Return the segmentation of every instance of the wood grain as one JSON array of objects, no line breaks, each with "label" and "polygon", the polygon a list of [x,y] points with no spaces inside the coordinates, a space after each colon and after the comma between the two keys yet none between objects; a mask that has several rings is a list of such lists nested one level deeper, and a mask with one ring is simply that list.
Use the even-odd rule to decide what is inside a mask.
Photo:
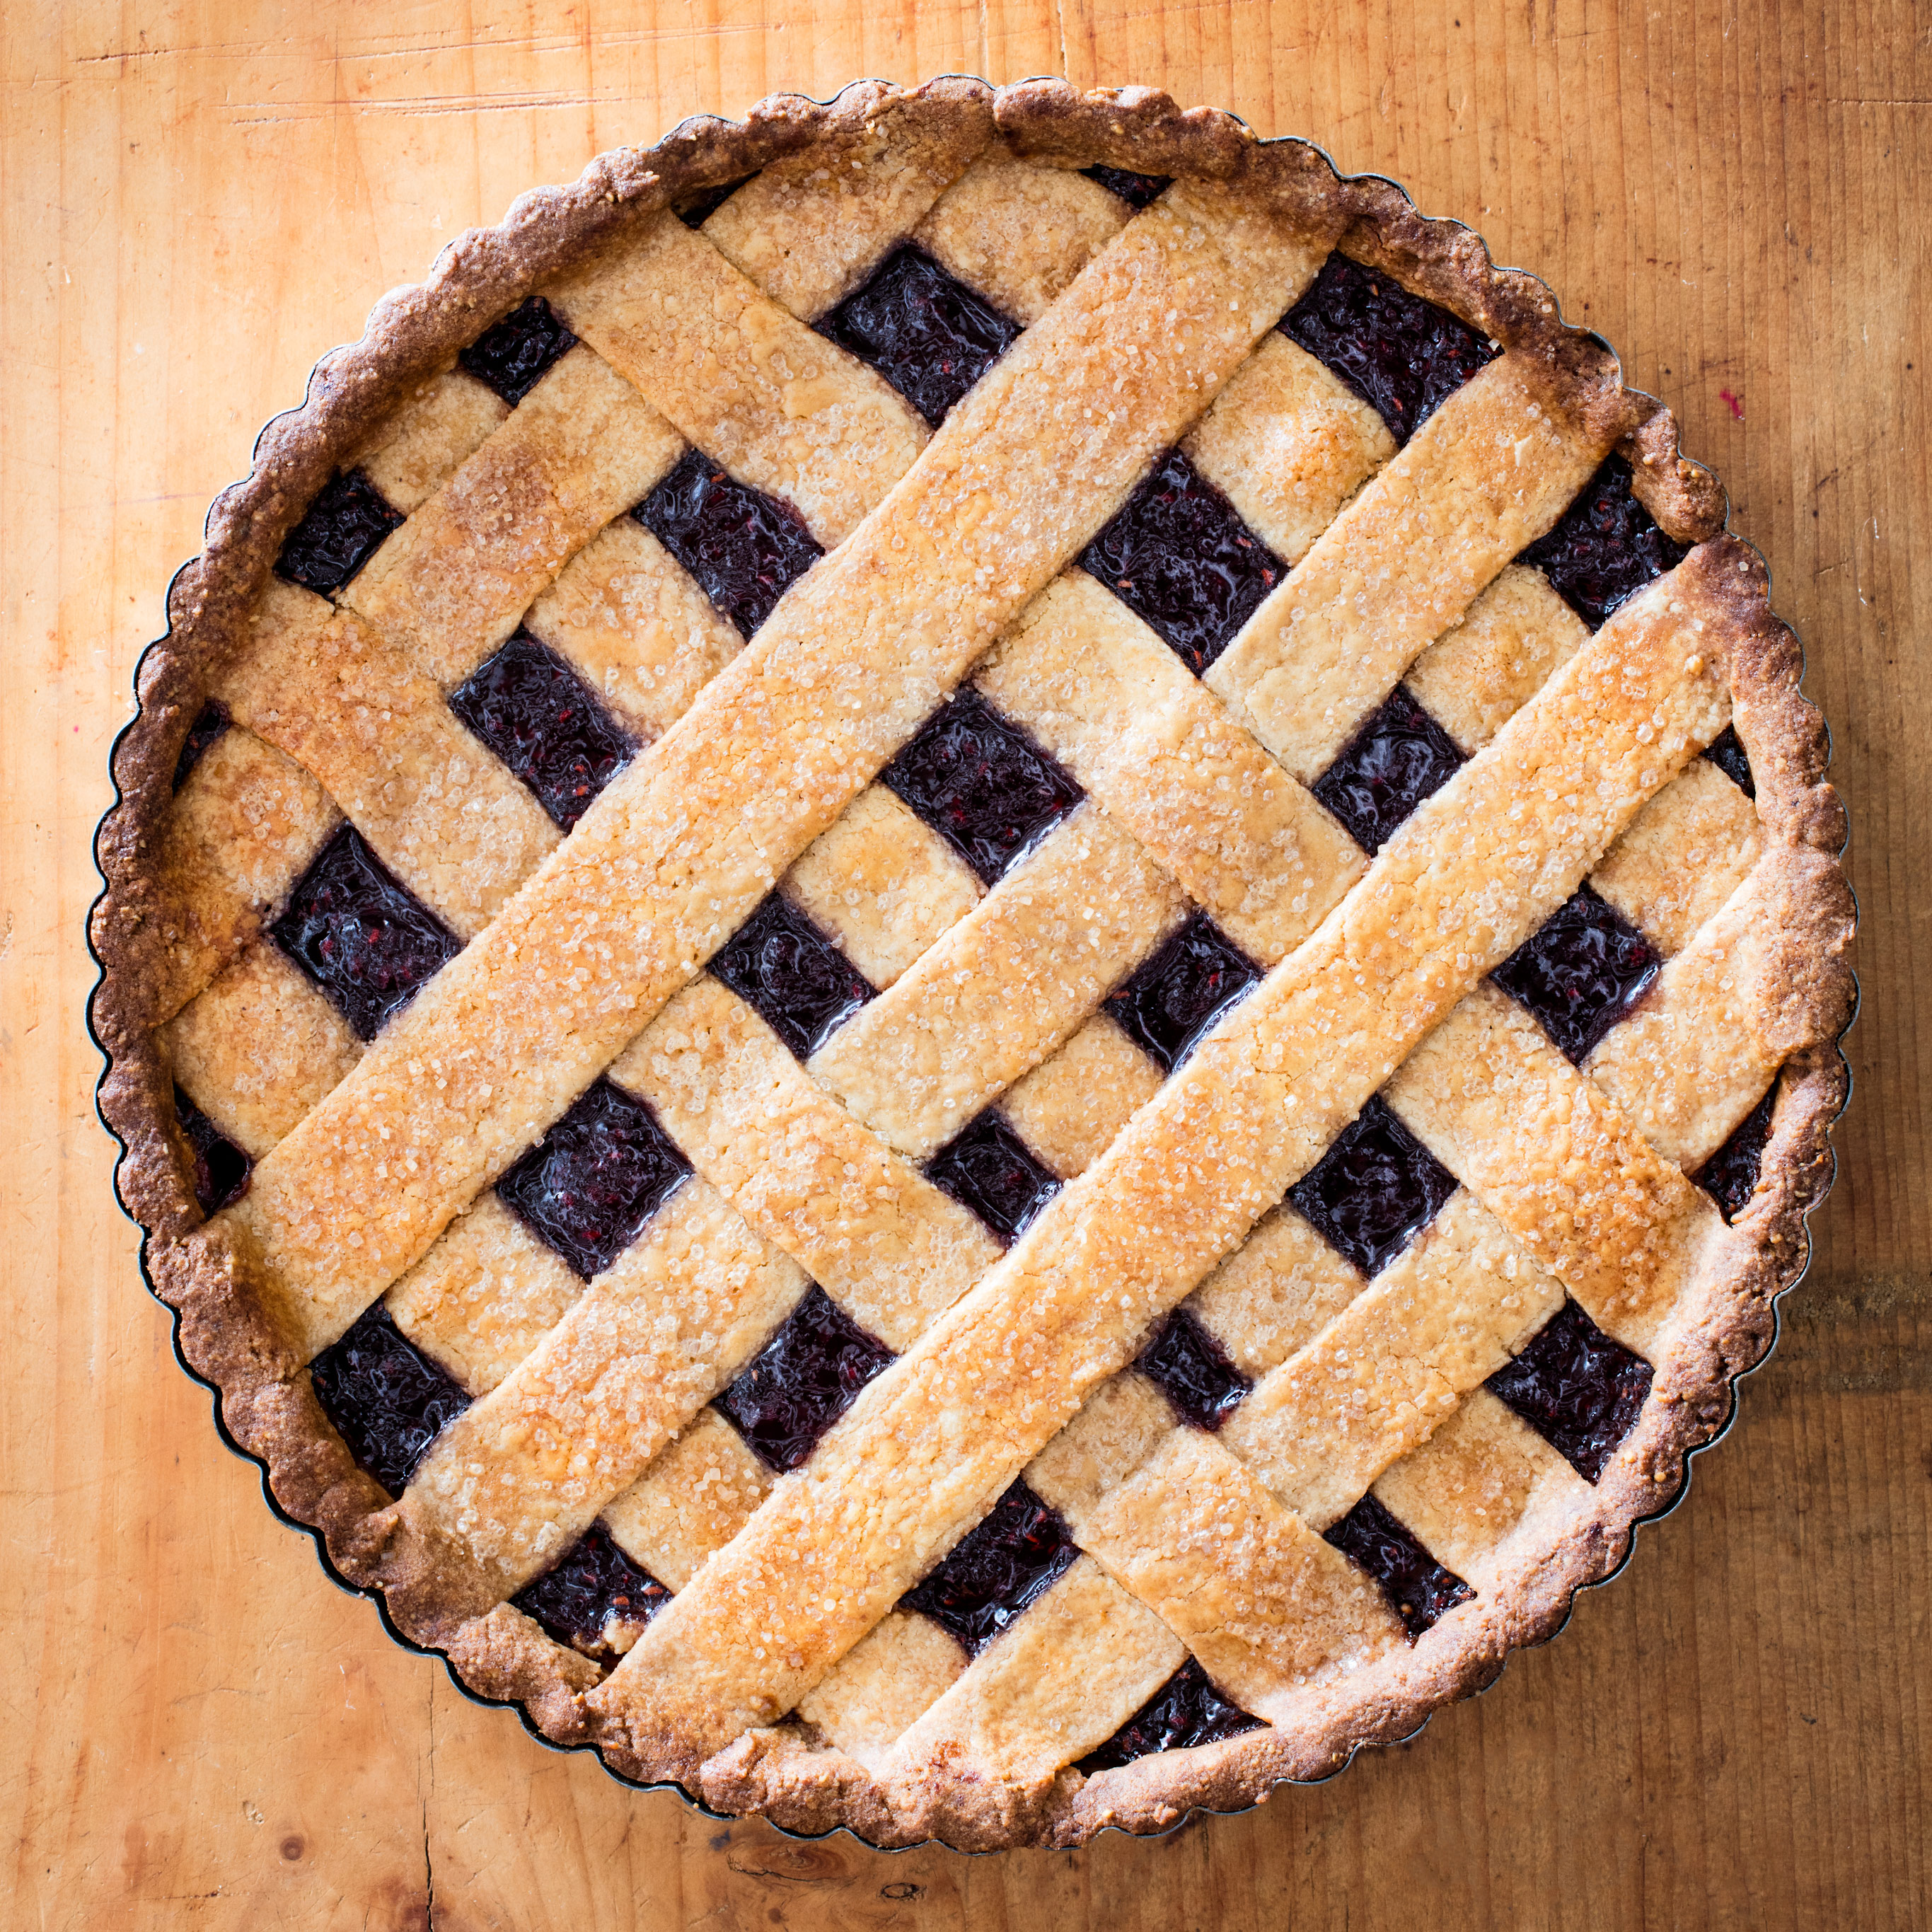
[{"label": "wood grain", "polygon": [[[1438,1926],[1910,1926],[1928,1920],[1932,1291],[1928,1190],[1932,569],[1924,380],[1932,62],[1922,11],[1896,4],[1613,7],[1598,0],[904,4],[896,0],[554,4],[16,4],[4,8],[0,140],[0,1291],[5,1297],[0,1833],[14,1923],[38,1927],[572,1928],[1276,1928],[1426,1921]],[[1838,1137],[1843,1171],[1775,1362],[1747,1388],[1741,1422],[1615,1587],[1586,1597],[1559,1643],[1515,1660],[1497,1689],[1331,1783],[1154,1844],[1107,1838],[1078,1855],[876,1855],[844,1838],[804,1845],[627,1789],[457,1694],[438,1664],[400,1650],[262,1507],[254,1470],[222,1450],[140,1280],[90,1096],[99,1063],[83,1028],[91,840],[134,665],[214,492],[245,466],[255,426],[296,400],[319,350],[356,334],[372,298],[518,194],[704,107],[738,112],[767,91],[948,70],[1149,83],[1323,142],[1346,169],[1385,171],[1545,276],[1682,416],[1688,448],[1716,466],[1810,649],[1809,686],[1834,723],[1864,914],[1856,1102]]]}]

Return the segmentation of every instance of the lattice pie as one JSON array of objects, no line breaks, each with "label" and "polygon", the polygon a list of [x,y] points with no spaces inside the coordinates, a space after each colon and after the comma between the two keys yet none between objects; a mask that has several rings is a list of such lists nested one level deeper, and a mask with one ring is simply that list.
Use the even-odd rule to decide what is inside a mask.
[{"label": "lattice pie", "polygon": [[1151,1828],[1322,1772],[1482,1683],[1618,1562],[1766,1348],[1829,1172],[1851,921],[1823,736],[1755,552],[1724,532],[1722,496],[1598,339],[1564,326],[1548,291],[1378,180],[1339,180],[1318,152],[1154,96],[949,81],[694,122],[458,242],[271,427],[174,590],[100,838],[103,1098],[154,1283],[281,1505],[466,1684],[620,1771],[799,1828],[987,1846]]}]

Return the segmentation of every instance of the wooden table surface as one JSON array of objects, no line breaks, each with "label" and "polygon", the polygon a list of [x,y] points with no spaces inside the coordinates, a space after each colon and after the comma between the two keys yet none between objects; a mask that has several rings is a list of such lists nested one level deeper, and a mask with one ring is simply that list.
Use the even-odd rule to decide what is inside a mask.
[{"label": "wooden table surface", "polygon": [[[1374,4],[858,0],[388,4],[18,2],[1,10],[0,229],[0,1289],[5,1298],[0,1433],[0,1841],[16,1924],[34,1926],[1094,1928],[1919,1924],[1932,1921],[1926,1720],[1932,1709],[1927,1078],[1932,1054],[1932,832],[1924,772],[1932,742],[1932,541],[1924,388],[1932,50],[1912,5],[1374,0]],[[1544,275],[1680,415],[1688,450],[1715,465],[1809,648],[1809,687],[1834,723],[1863,919],[1855,1097],[1809,1280],[1787,1304],[1785,1339],[1684,1504],[1552,1646],[1515,1660],[1494,1690],[1330,1783],[1162,1840],[968,1861],[937,1848],[884,1856],[844,1838],[804,1844],[628,1789],[460,1696],[437,1663],[401,1651],[262,1504],[256,1471],[223,1449],[140,1282],[91,1095],[100,1064],[83,1026],[92,839],[134,664],[213,494],[246,467],[255,427],[299,399],[310,362],[465,226],[497,219],[514,195],[704,108],[738,112],[768,91],[956,71],[1150,84],[1324,142],[1343,169],[1382,170]]]}]

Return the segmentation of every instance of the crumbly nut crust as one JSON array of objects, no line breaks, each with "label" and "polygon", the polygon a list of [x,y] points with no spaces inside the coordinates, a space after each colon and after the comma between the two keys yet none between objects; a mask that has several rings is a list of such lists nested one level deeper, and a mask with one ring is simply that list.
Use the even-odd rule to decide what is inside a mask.
[{"label": "crumbly nut crust", "polygon": [[[1325,1776],[1358,1748],[1410,1735],[1438,1704],[1486,1685],[1509,1652],[1554,1634],[1579,1589],[1621,1565],[1637,1524],[1681,1493],[1692,1450],[1728,1421],[1733,1382],[1763,1358],[1776,1331],[1775,1300],[1801,1274],[1808,1250],[1805,1217],[1829,1186],[1828,1127],[1845,1102],[1849,1076],[1837,1046],[1855,991],[1844,959],[1852,909],[1838,863],[1844,815],[1826,776],[1823,722],[1799,692],[1797,640],[1769,610],[1762,560],[1722,529],[1725,506],[1715,479],[1680,456],[1668,412],[1616,381],[1615,360],[1594,338],[1562,323],[1554,296],[1533,277],[1495,268],[1478,237],[1452,222],[1430,220],[1383,180],[1340,180],[1320,152],[1304,143],[1259,142],[1232,117],[1140,88],[1079,94],[1056,81],[996,90],[955,78],[907,93],[872,82],[822,104],[776,96],[754,109],[742,124],[702,118],[649,148],[602,156],[570,187],[524,197],[500,226],[461,238],[422,286],[385,296],[359,342],[324,357],[301,409],[276,419],[257,442],[250,475],[211,509],[204,552],[171,586],[168,634],[142,660],[136,680],[140,710],[114,758],[119,802],[104,821],[96,843],[106,887],[90,925],[104,974],[90,1011],[107,1064],[100,1106],[124,1149],[116,1180],[123,1202],[145,1229],[144,1262],[155,1291],[177,1313],[184,1360],[219,1390],[223,1420],[233,1440],[266,1468],[278,1505],[316,1530],[350,1582],[380,1591],[405,1634],[446,1654],[461,1680],[483,1696],[518,1703],[541,1734],[562,1745],[595,1744],[614,1769],[632,1778],[674,1777],[708,1803],[726,1810],[759,1810],[788,1830],[821,1832],[844,1825],[881,1846],[936,1838],[965,1849],[1078,1842],[1099,1830],[1163,1831],[1198,1804],[1220,1810],[1262,1800],[1277,1780]],[[1730,1004],[1714,904],[1672,901],[1646,929],[1671,958],[1658,1038],[1632,1033],[1605,1090],[1648,1092],[1670,1053],[1669,1028],[1706,1026],[1715,1014],[1748,1066],[1783,1067],[1757,1192],[1727,1228],[1667,1160],[1611,1120],[1654,1168],[1654,1196],[1634,1213],[1647,1230],[1700,1216],[1695,1244],[1665,1244],[1648,1298],[1608,1282],[1592,1314],[1607,1328],[1640,1340],[1657,1365],[1651,1400],[1595,1485],[1543,1478],[1528,1462],[1511,1493],[1543,1532],[1503,1545],[1474,1600],[1451,1610],[1414,1647],[1390,1639],[1379,1599],[1338,1613],[1355,1634],[1350,1668],[1316,1667],[1292,1699],[1268,1688],[1280,1680],[1266,1634],[1189,1628],[1184,1602],[1209,1546],[1174,1513],[1172,1498],[1247,1512],[1241,1588],[1267,1592],[1304,1576],[1310,1590],[1348,1594],[1342,1562],[1216,1438],[1172,1432],[1150,1449],[1130,1419],[1143,1412],[1127,1359],[1136,1344],[1127,1317],[1066,1385],[1094,1435],[1093,1461],[1036,1464],[1036,1486],[1062,1481],[1059,1503],[1090,1551],[1036,1607],[1032,1642],[1046,1642],[1064,1613],[1068,1629],[1108,1632],[1104,1680],[1122,1715],[1172,1668],[1172,1630],[1186,1637],[1229,1685],[1251,1683],[1246,1702],[1270,1726],[1194,1750],[1168,1752],[1089,1778],[1029,1757],[1024,1726],[999,1672],[970,1671],[909,1725],[868,1728],[862,1642],[806,1690],[801,1725],[735,1720],[721,1742],[676,1716],[677,1704],[632,1690],[683,1624],[669,1612],[613,1678],[478,1582],[472,1552],[455,1562],[428,1492],[394,1504],[358,1468],[324,1417],[304,1372],[318,1330],[275,1291],[244,1217],[203,1225],[173,1123],[173,1076],[184,1054],[219,1054],[208,1013],[182,1009],[226,959],[238,1011],[291,999],[246,950],[278,889],[261,867],[217,894],[184,886],[170,869],[172,782],[184,736],[210,695],[230,688],[266,710],[277,684],[253,656],[256,610],[283,539],[320,485],[359,456],[388,482],[392,498],[413,509],[455,452],[475,447],[499,418],[448,375],[458,351],[536,289],[560,290],[578,333],[637,381],[659,341],[646,307],[613,265],[666,207],[680,207],[709,188],[759,176],[757,205],[720,225],[706,301],[740,304],[766,393],[752,396],[775,425],[795,409],[856,444],[859,470],[828,464],[830,443],[797,438],[777,474],[830,548],[864,520],[926,436],[894,392],[869,377],[847,384],[768,363],[773,345],[795,362],[810,341],[792,311],[815,313],[839,298],[902,232],[962,262],[972,246],[970,196],[932,205],[976,154],[985,169],[1098,165],[1188,178],[1203,206],[1255,209],[1256,242],[1292,228],[1380,268],[1501,344],[1504,354],[1400,456],[1375,442],[1375,424],[1350,426],[1360,405],[1315,392],[1273,338],[1255,357],[1255,408],[1318,412],[1340,441],[1295,488],[1270,498],[1268,476],[1210,410],[1186,446],[1285,554],[1318,530],[1293,583],[1331,584],[1341,610],[1359,579],[1351,546],[1399,526],[1400,485],[1412,473],[1425,488],[1460,416],[1497,411],[1498,433],[1544,437],[1559,503],[1613,448],[1630,463],[1639,500],[1671,537],[1702,546],[1672,580],[1681,601],[1665,610],[1660,591],[1598,638],[1624,651],[1620,674],[1651,678],[1647,702],[1683,757],[1729,713],[1757,780],[1755,840],[1667,784],[1670,771],[1640,772],[1632,735],[1629,781],[1717,851],[1722,846],[1755,894],[1756,938],[1739,936],[1754,998]],[[896,1348],[942,1362],[960,1325],[946,1312],[966,1286],[1020,1283],[1083,1202],[1136,1200],[1133,1150],[1159,1144],[1162,1110],[1178,1114],[1195,1088],[1184,1075],[1150,1097],[1090,996],[1070,996],[1046,927],[1028,923],[1025,867],[958,922],[976,890],[952,878],[945,856],[928,863],[923,887],[883,870],[855,842],[851,858],[808,829],[790,858],[796,877],[860,929],[892,992],[869,1010],[869,1024],[916,1040],[938,1068],[930,1094],[895,1077],[871,1091],[883,1060],[845,1065],[857,1033],[840,1035],[836,1057],[812,1069],[880,1132],[884,1143],[928,1153],[980,1104],[972,1028],[927,988],[954,954],[978,946],[1021,962],[1001,969],[1029,976],[1035,955],[1048,962],[1024,1037],[1008,1039],[989,1091],[1010,1088],[1010,1107],[1037,1118],[1067,1186],[1025,1245],[999,1264],[971,1222],[938,1196],[924,1210],[930,1228],[930,1280],[912,1304],[872,1310]],[[1376,936],[1327,938],[1330,902],[1360,870],[1348,842],[1325,846],[1264,766],[1235,809],[1202,784],[1203,822],[1165,822],[1131,795],[1135,760],[1065,694],[1098,680],[1124,718],[1138,694],[1212,732],[1194,713],[1212,701],[1114,606],[1083,615],[1089,579],[1060,580],[1028,620],[1064,632],[1058,659],[1004,646],[959,654],[982,687],[1076,768],[1092,801],[1083,811],[1117,820],[1271,965],[1295,948],[1343,985],[1337,946]],[[1418,688],[1432,679],[1478,694],[1448,719],[1465,752],[1497,741],[1502,756],[1560,742],[1558,706],[1576,682],[1598,674],[1588,644],[1545,639],[1532,671],[1513,643],[1536,628],[1498,566],[1521,546],[1514,536],[1466,560],[1467,591],[1430,606],[1390,604],[1376,637],[1402,633],[1390,677],[1433,638],[1416,669]],[[836,1178],[799,1171],[763,1204],[740,1198],[740,1165],[755,1114],[694,1072],[690,1051],[651,1057],[652,1041],[692,1026],[722,1052],[735,1028],[763,1029],[734,998],[701,982],[704,992],[679,997],[633,1048],[640,1093],[654,1081],[660,1106],[710,1110],[717,1167],[700,1169],[730,1194],[679,1198],[706,1223],[724,1302],[794,1280],[800,1262],[838,1292],[838,1262],[799,1245],[814,1236],[788,1217],[793,1202]],[[1319,1266],[1297,1261],[1292,1233],[1261,1233],[1216,1271],[1210,1232],[1184,1292],[1202,1282],[1189,1304],[1291,1418],[1314,1365],[1297,1354],[1300,1322],[1318,1324],[1340,1304]],[[1288,627],[1345,682],[1361,639],[1340,620],[1267,605],[1207,683],[1291,770],[1306,778],[1328,762],[1344,729],[1306,729],[1292,707],[1269,697]],[[757,1498],[722,1510],[684,1501],[669,1456],[643,1474],[622,1520],[698,1537],[676,1561],[693,1602],[734,1574],[729,1561],[703,1564],[747,1519]],[[478,928],[553,842],[515,786],[477,781],[523,842],[502,877],[460,872],[461,855],[436,842],[447,882],[424,890],[466,932]],[[524,580],[484,586],[476,610],[446,614],[428,650],[444,638],[474,654],[540,592],[554,603],[574,594],[586,627],[602,586],[548,589],[555,564]],[[560,562],[650,479],[574,468],[556,478]],[[1412,1514],[1436,1507],[1452,1538],[1460,1437],[1438,1433],[1435,1462],[1398,1462],[1374,1484],[1384,1497],[1409,1496]],[[1484,1048],[1516,1090],[1550,1095],[1566,1117],[1594,1086],[1546,1046],[1530,1060],[1493,1026]],[[1646,859],[1645,817],[1628,827],[1594,875],[1636,916],[1656,896],[1676,833],[1659,834],[1660,857]],[[602,1276],[551,1333],[550,1355],[621,1340],[622,1269]],[[882,190],[854,195],[842,242],[805,187],[825,166],[858,169],[881,150],[910,157]],[[1293,909],[1240,899],[1244,854],[1300,842],[1308,883]],[[1086,184],[1037,196],[1071,260],[1084,261],[1104,240],[1109,216],[1090,206]],[[464,1425],[473,1434],[529,1408],[520,1344],[478,1343],[499,1381]],[[1472,1183],[1457,1223],[1468,1246],[1522,1238],[1534,1217],[1531,1191],[1516,1221],[1503,1193]],[[277,808],[311,852],[336,823],[332,807],[291,764]],[[425,547],[447,541],[460,499],[359,586],[358,610],[376,609]],[[1369,882],[1400,872],[1434,827],[1449,848],[1462,793],[1456,786],[1388,848]],[[1156,878],[1131,932],[1117,936],[1100,978],[1143,956],[1171,927]],[[1092,1078],[1127,1124],[1108,1151],[1081,1133],[1067,1083]],[[451,756],[443,712],[425,705],[412,725],[416,782],[431,792]],[[1450,1312],[1466,1310],[1478,1271],[1443,1245],[1415,1250]],[[1414,1006],[1396,1060],[1438,1025],[1482,1028],[1479,999]],[[307,1101],[261,1090],[234,1131],[272,1142]],[[318,606],[290,617],[359,665],[358,620]],[[260,728],[268,743],[309,758],[327,721],[310,708]],[[1066,285],[1017,261],[1007,268],[1016,306],[1039,309]],[[1273,1048],[1300,1009],[1250,1000],[1246,1036]],[[1375,504],[1330,520],[1366,464],[1396,472]],[[659,471],[670,460],[649,442],[652,398],[613,394],[600,406],[638,414],[641,440],[632,442]],[[886,1404],[862,1401],[831,1438],[858,1456]],[[1686,1146],[1710,1136],[1695,1096],[1660,1104]],[[1480,1382],[1488,1356],[1432,1357],[1430,1369],[1462,1389]],[[1149,1511],[1167,1522],[1177,1548],[1154,1562],[1136,1522]],[[1425,1141],[1457,1132],[1454,1107],[1405,1114]],[[505,1490],[506,1536],[547,1486]],[[1354,1479],[1306,1510],[1311,1524],[1360,1492]],[[802,224],[790,256],[773,256],[770,222]],[[354,1047],[322,1020],[312,1021],[345,1068]],[[694,1652],[685,1660],[731,1682],[727,1658]],[[752,688],[757,646],[731,664],[741,689]],[[1245,772],[1252,742],[1229,746],[1228,769]],[[694,694],[642,726],[668,731]],[[1460,1412],[1472,1431],[1486,1425],[1480,1396]],[[812,1085],[782,1052],[773,1076]],[[1061,1262],[1070,1272],[1101,1266],[1084,1248]],[[1054,836],[1070,849],[1081,839],[1079,816]],[[1421,998],[1409,982],[1388,981],[1390,997]],[[922,891],[944,910],[921,926]],[[398,830],[398,869],[409,860],[406,829]],[[722,663],[732,648],[711,637],[705,647]],[[664,247],[683,250],[682,233],[661,230]],[[856,1264],[847,1293],[866,1292]]]}]

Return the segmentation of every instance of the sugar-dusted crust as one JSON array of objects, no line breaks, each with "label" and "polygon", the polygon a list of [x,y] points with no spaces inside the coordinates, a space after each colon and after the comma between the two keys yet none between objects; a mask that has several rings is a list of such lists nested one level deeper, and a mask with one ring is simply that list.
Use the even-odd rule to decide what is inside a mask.
[{"label": "sugar-dusted crust", "polygon": [[[424,284],[384,298],[362,339],[318,364],[304,404],[262,432],[251,472],[210,510],[206,549],[170,587],[168,634],[141,660],[138,715],[115,747],[118,799],[96,842],[106,886],[89,929],[104,972],[90,1015],[107,1060],[98,1103],[123,1148],[116,1184],[146,1233],[144,1262],[157,1293],[177,1312],[182,1359],[218,1388],[230,1436],[266,1467],[279,1508],[322,1534],[334,1566],[353,1582],[380,1586],[405,1630],[443,1648],[460,1679],[482,1696],[518,1703],[539,1732],[561,1744],[596,1744],[615,1771],[649,1778],[674,1766],[688,1790],[723,1810],[757,1809],[794,1831],[849,1827],[881,1845],[938,1838],[965,1848],[1081,1842],[1102,1828],[1162,1831],[1196,1805],[1223,1810],[1259,1801],[1279,1780],[1327,1775],[1362,1745],[1408,1736],[1437,1706],[1491,1682],[1512,1648],[1554,1634],[1580,1587],[1609,1576],[1627,1557],[1636,1523],[1666,1508],[1683,1489],[1688,1457],[1729,1421],[1736,1378],[1762,1360],[1775,1335],[1775,1300],[1803,1271],[1808,1216],[1831,1183],[1828,1131],[1849,1088],[1836,1038],[1850,1018],[1855,988],[1843,958],[1852,912],[1836,857],[1845,836],[1821,718],[1801,694],[1797,640],[1769,610],[1762,560],[1722,530],[1725,504],[1714,478],[1679,455],[1668,412],[1616,382],[1614,360],[1595,338],[1566,326],[1544,284],[1492,265],[1479,237],[1454,223],[1425,219],[1386,181],[1339,179],[1319,151],[1300,142],[1260,142],[1232,117],[1138,88],[1082,95],[1054,81],[1000,89],[951,78],[908,94],[868,82],[824,104],[776,96],[739,124],[700,118],[652,148],[602,156],[574,185],[526,196],[500,226],[452,244]],[[1679,541],[1702,544],[1696,584],[1722,618],[1718,680],[1756,778],[1759,836],[1778,849],[1752,874],[1778,938],[1757,1037],[1782,1072],[1759,1190],[1733,1226],[1710,1238],[1672,1317],[1652,1402],[1596,1486],[1562,1487],[1562,1534],[1534,1538],[1412,1647],[1396,1642],[1296,1701],[1290,1721],[1198,1750],[1162,1754],[1084,1780],[1072,1771],[1003,1786],[963,1769],[958,1738],[999,1724],[1026,1687],[970,1672],[880,1758],[854,1716],[850,1754],[798,1726],[748,1730],[711,1756],[674,1734],[638,1739],[592,1691],[599,1672],[506,1604],[476,1615],[474,1585],[443,1564],[437,1538],[357,1468],[310,1392],[302,1346],[220,1228],[204,1232],[173,1121],[171,1062],[160,1030],[176,1013],[180,946],[244,944],[254,927],[204,931],[169,877],[163,838],[182,742],[211,691],[245,659],[252,612],[284,536],[327,477],[378,443],[400,408],[441,380],[459,349],[537,286],[596,280],[608,252],[659,211],[761,170],[776,212],[821,160],[864,154],[887,122],[900,129],[935,181],[997,136],[998,161],[1109,166],[1240,185],[1460,315],[1504,346],[1510,376],[1563,409],[1582,472],[1612,446],[1631,463],[1640,500]],[[790,274],[817,298],[850,283],[850,264],[815,230]],[[1118,1590],[1123,1708],[1165,1649],[1134,1650],[1144,1612]],[[1232,493],[1262,485],[1211,422],[1192,441]],[[1128,1527],[1148,1484],[1095,1506]],[[447,398],[421,440],[460,435],[460,409]],[[1157,1478],[1204,1450],[1183,1442],[1148,1463]],[[1050,1111],[1053,1061],[1018,1100]],[[805,1711],[859,1711],[864,1699],[849,1689]],[[718,240],[758,268],[755,231]],[[1078,1026],[1084,1010],[1042,1024],[1052,1044]],[[1195,1481],[1232,1480],[1222,1450]],[[890,236],[887,216],[868,206],[855,218]],[[1277,1526],[1262,1541],[1272,1550],[1301,1546]],[[944,250],[946,218],[920,231]],[[1493,733],[1508,706],[1469,728]],[[1089,1153],[1063,1156],[1070,1182]],[[1257,1368],[1282,1359],[1258,1341]]]}]

